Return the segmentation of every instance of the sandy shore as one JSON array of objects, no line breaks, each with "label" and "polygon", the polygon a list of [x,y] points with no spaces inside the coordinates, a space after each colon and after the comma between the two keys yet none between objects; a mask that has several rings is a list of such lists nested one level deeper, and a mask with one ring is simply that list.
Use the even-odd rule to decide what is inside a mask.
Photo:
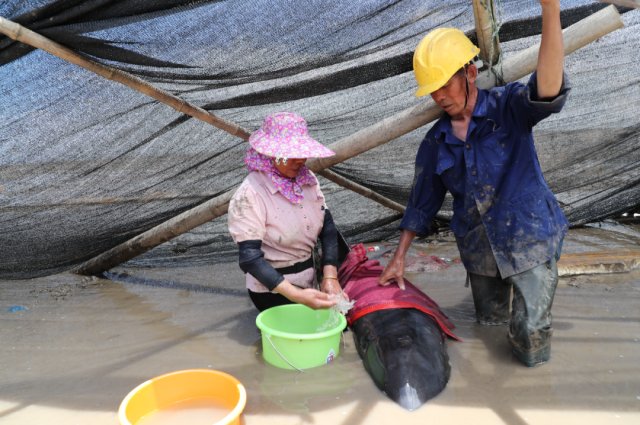
[{"label": "sandy shore", "polygon": [[[442,424],[639,424],[640,416],[640,270],[562,277],[555,300],[552,361],[533,370],[520,366],[509,353],[505,327],[481,327],[475,323],[470,290],[464,287],[465,274],[452,241],[413,244],[411,280],[437,301],[457,326],[456,331],[464,342],[448,342],[453,374],[445,392],[415,412],[406,412],[379,392],[361,365],[350,332],[345,332],[341,354],[332,364],[301,373],[273,368],[262,361],[260,335],[255,325],[255,312],[243,287],[243,278],[235,264],[181,268],[117,268],[111,280],[82,277],[66,273],[37,279],[0,282],[0,424],[117,424],[116,410],[123,397],[138,384],[154,376],[179,369],[206,368],[222,370],[239,378],[247,389],[248,401],[243,417],[244,424]],[[640,249],[637,236],[595,229],[572,231],[565,243],[565,253],[605,251],[611,253]],[[381,253],[388,245],[380,242]]]}]

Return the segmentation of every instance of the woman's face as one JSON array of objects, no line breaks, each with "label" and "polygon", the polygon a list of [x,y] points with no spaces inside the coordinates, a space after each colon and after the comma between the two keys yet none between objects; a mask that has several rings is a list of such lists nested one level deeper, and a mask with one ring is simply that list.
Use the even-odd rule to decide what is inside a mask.
[{"label": "woman's face", "polygon": [[290,178],[294,178],[299,174],[300,170],[305,164],[307,159],[305,157],[300,159],[288,159],[285,164],[283,160],[278,163],[274,158],[274,164],[279,173],[286,177]]}]

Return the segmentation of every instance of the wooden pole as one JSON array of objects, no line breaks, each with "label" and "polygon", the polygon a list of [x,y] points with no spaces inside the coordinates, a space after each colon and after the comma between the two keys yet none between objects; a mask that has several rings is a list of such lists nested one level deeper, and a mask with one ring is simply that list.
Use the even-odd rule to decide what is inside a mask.
[{"label": "wooden pole", "polygon": [[[69,62],[77,65],[110,80],[118,82],[168,105],[176,110],[208,123],[246,141],[250,138],[250,132],[233,123],[218,117],[205,110],[186,101],[172,94],[162,90],[131,74],[90,60],[62,45],[7,19],[0,17],[0,32],[15,40],[43,50]],[[391,205],[395,203],[379,194],[334,173],[318,170],[319,174],[336,183],[377,202],[387,205]]]},{"label": "wooden pole", "polygon": [[476,32],[478,40],[478,46],[480,49],[480,57],[489,69],[498,62],[501,53],[499,44],[498,33],[497,35],[498,28],[495,27],[495,8],[493,0],[473,0],[473,4]]},{"label": "wooden pole", "polygon": [[[360,130],[332,144],[328,147],[335,151],[337,155],[327,158],[309,160],[308,165],[311,169],[322,169],[327,168],[379,146],[418,128],[438,118],[443,111],[429,98],[425,101],[406,109],[375,124]],[[570,26],[563,31],[565,54],[567,55],[578,49],[611,32],[624,26],[620,16],[615,6],[609,6]],[[538,44],[522,51],[503,61],[504,72],[503,77],[505,82],[515,81],[534,71],[537,61]],[[496,85],[496,78],[491,72],[483,71],[478,78],[477,85],[481,88],[489,88]]]},{"label": "wooden pole", "polygon": [[[134,257],[180,234],[207,222],[226,213],[231,195],[230,191],[149,230],[131,240],[119,245],[81,265],[75,272],[82,274],[98,274]],[[429,98],[429,100],[385,119],[378,123],[363,129],[331,145],[329,147],[337,153],[334,157],[311,160],[307,164],[314,171],[322,170],[394,139],[434,120],[441,115],[441,111]],[[614,6],[610,6],[563,30],[565,53],[566,55],[623,26],[620,16]],[[505,81],[516,81],[534,70],[537,59],[538,44],[504,61]],[[485,71],[479,79],[479,87],[488,88],[495,84],[495,76]],[[172,228],[176,222],[185,223],[181,228],[180,233]],[[189,217],[183,221],[178,217]]]},{"label": "wooden pole", "polygon": [[341,186],[361,194],[366,197],[373,200],[386,207],[402,213],[405,213],[405,207],[398,203],[383,196],[372,190],[347,179],[332,171],[326,169],[320,171],[319,174]]},{"label": "wooden pole", "polygon": [[123,243],[118,245],[78,266],[73,272],[84,275],[98,275],[151,249],[213,219],[226,214],[234,190],[229,190],[221,195],[217,196],[154,227]]},{"label": "wooden pole", "polygon": [[21,25],[0,16],[0,31],[12,39],[40,49],[71,63],[79,66],[110,80],[118,82],[168,105],[177,111],[194,117],[241,138],[248,139],[249,133],[235,124],[218,117],[199,107],[195,106],[172,94],[158,88],[135,76],[120,70],[100,64],[85,57],[64,46],[49,39]]},{"label": "wooden pole", "polygon": [[[131,74],[101,64],[86,58],[81,55],[18,24],[0,17],[0,32],[17,41],[39,48],[60,58],[97,74],[107,79],[121,83],[172,107],[176,110],[213,125],[225,131],[246,141],[249,139],[250,133],[246,130],[235,124],[220,118],[203,109],[192,104],[172,94],[162,90]],[[333,182],[393,209],[403,208],[402,206],[365,187],[327,170],[318,170],[319,174]],[[132,245],[138,245],[136,237],[132,241]]]},{"label": "wooden pole", "polygon": [[[149,250],[154,247],[179,235],[226,213],[233,190],[225,193],[181,214],[86,262],[74,270],[81,274],[98,274]],[[385,119],[378,123],[363,129],[329,146],[336,153],[334,157],[310,160],[308,164],[313,171],[320,171],[392,140],[440,117],[441,111],[430,99]],[[614,6],[610,6],[563,30],[566,55],[623,26],[620,16]],[[504,61],[505,81],[514,81],[523,77],[534,70],[537,59],[538,44]],[[495,79],[485,71],[480,77],[478,83],[480,87],[487,88],[495,84]],[[0,31],[4,32],[5,25],[0,25]]]},{"label": "wooden pole", "polygon": [[[133,258],[179,235],[227,213],[230,200],[236,188],[226,192],[159,225],[85,262],[72,271],[78,274],[87,275],[97,275]],[[362,186],[356,189],[372,192],[367,197],[376,201],[387,207],[404,213],[404,206],[386,198]],[[332,181],[336,181],[343,186],[353,190],[356,183],[346,179],[328,170],[324,170],[323,175],[329,175]]]},{"label": "wooden pole", "polygon": [[640,0],[600,0],[600,2],[604,2],[619,5],[617,6],[632,8],[640,8]]},{"label": "wooden pole", "polygon": [[[76,271],[82,274],[97,274],[134,257],[180,234],[171,228],[176,221],[189,224],[181,227],[181,231],[185,232],[226,213],[232,192],[228,192],[147,231],[132,240],[117,246],[80,266]],[[334,157],[309,161],[308,165],[315,171],[322,170],[387,142],[434,120],[440,115],[441,111],[433,102],[429,100],[399,113],[369,127],[363,129],[329,146],[337,153]],[[565,53],[567,54],[623,26],[620,16],[614,6],[610,6],[565,29],[564,34]],[[537,61],[538,45],[524,51],[505,61],[506,81],[514,81],[532,72]],[[495,83],[490,72],[484,72],[480,87],[488,88]],[[188,221],[181,221],[181,217],[188,217]]]},{"label": "wooden pole", "polygon": [[[579,21],[567,28],[563,30],[563,38],[565,55],[569,55],[576,50],[585,46],[611,32],[625,26],[615,6],[611,5]],[[503,75],[504,81],[515,81],[534,71],[537,61],[539,45],[535,45],[521,51],[518,54],[503,62]],[[496,84],[495,74],[484,72],[479,77],[477,83],[480,87],[490,87]]]}]

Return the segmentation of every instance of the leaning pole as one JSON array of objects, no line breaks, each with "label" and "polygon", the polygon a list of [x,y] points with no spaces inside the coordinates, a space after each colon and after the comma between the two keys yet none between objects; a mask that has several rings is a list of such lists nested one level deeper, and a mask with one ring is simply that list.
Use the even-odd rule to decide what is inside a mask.
[{"label": "leaning pole", "polygon": [[[329,148],[336,152],[335,156],[326,158],[309,160],[307,164],[311,169],[323,169],[344,161],[410,132],[438,118],[443,111],[429,98],[428,100],[406,109],[375,124],[360,130],[330,145]],[[563,30],[564,51],[566,56],[611,32],[624,26],[620,16],[615,6],[609,6],[572,25]],[[539,49],[539,43],[503,60],[503,78],[505,82],[516,81],[534,71],[537,61],[537,53]],[[496,79],[492,72],[484,72],[480,74],[477,81],[478,88],[489,88],[496,85]]]},{"label": "leaning pole", "polygon": [[[84,263],[74,270],[77,274],[96,275],[108,270],[169,240],[178,235],[225,214],[233,191],[231,190],[175,217],[127,241]],[[311,170],[318,172],[379,146],[418,128],[438,118],[443,111],[430,100],[389,117],[376,124],[365,128],[330,145],[336,155],[328,158],[309,160],[308,165]],[[610,6],[570,26],[563,31],[564,48],[567,55],[609,33],[624,26],[619,14],[614,6]],[[539,43],[503,61],[503,78],[505,82],[515,81],[533,72],[537,62]],[[489,88],[496,84],[495,75],[488,70],[479,75],[478,84],[480,88]]]},{"label": "leaning pole", "polygon": [[[246,141],[250,138],[250,132],[234,123],[223,119],[209,112],[151,84],[142,79],[124,71],[98,63],[80,54],[21,25],[0,17],[0,32],[17,41],[36,47],[64,60],[88,70],[106,79],[120,83],[161,102],[180,112],[212,125]],[[403,206],[367,188],[328,170],[324,170],[319,173],[335,183],[362,195],[389,208],[404,212]]]},{"label": "leaning pole", "polygon": [[[177,236],[226,213],[234,189],[232,189],[154,227],[131,239],[87,261],[73,270],[77,273],[87,275],[97,275],[137,256]],[[418,128],[438,118],[442,112],[432,101],[428,100],[363,129],[328,146],[337,154],[329,158],[308,160],[309,169],[318,172],[379,146]],[[610,6],[570,26],[563,31],[565,56],[624,25],[614,6]],[[505,82],[518,80],[535,70],[539,45],[535,45],[505,60],[503,64]],[[10,37],[19,41],[14,24],[0,16],[0,31]],[[496,84],[495,77],[491,72],[483,72],[478,79],[478,87],[489,88]],[[240,138],[248,137],[230,123],[231,131],[237,131]]]},{"label": "leaning pole", "polygon": [[[233,191],[233,189],[175,217],[87,261],[73,271],[86,275],[97,275],[137,256],[179,235],[226,213]],[[307,165],[314,171],[320,171],[379,146],[428,123],[438,118],[443,111],[430,100],[400,112],[328,146],[337,154],[328,158],[309,160]],[[607,34],[624,26],[615,6],[610,6],[578,22],[563,30],[564,49],[566,55],[589,44]],[[538,44],[522,51],[503,61],[503,78],[505,82],[516,81],[534,71],[537,61]],[[478,77],[478,85],[484,89],[496,85],[495,76],[491,71],[485,71]]]}]

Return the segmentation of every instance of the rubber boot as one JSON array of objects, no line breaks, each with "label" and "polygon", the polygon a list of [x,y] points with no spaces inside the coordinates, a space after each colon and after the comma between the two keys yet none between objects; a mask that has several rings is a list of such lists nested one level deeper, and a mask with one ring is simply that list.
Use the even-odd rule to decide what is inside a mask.
[{"label": "rubber boot", "polygon": [[507,279],[513,286],[513,292],[512,311],[508,336],[509,341],[512,347],[512,352],[519,361],[529,367],[535,366],[547,362],[550,357],[551,336],[553,331],[551,309],[558,281],[556,259],[552,260],[525,272],[512,276]]},{"label": "rubber boot", "polygon": [[488,277],[469,273],[469,281],[471,286],[476,314],[477,322],[483,325],[503,325],[509,322],[510,317],[509,308],[511,285],[507,283],[498,277]]}]

